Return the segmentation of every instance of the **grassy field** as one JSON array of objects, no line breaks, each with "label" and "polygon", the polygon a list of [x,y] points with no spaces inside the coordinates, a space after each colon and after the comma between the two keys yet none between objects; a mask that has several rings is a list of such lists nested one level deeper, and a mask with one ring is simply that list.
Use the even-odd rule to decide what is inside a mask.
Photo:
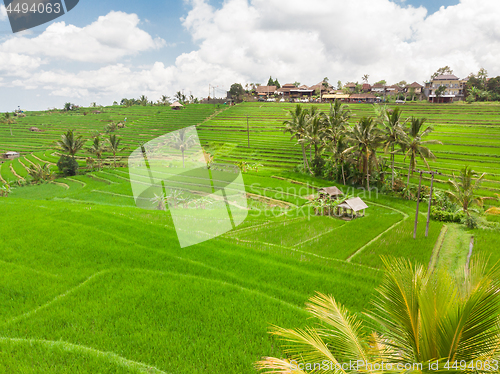
[{"label": "grassy field", "polygon": [[[0,198],[0,213],[5,220],[0,228],[0,372],[43,373],[254,373],[253,364],[263,356],[282,356],[276,341],[268,335],[269,326],[298,327],[308,324],[304,304],[316,291],[331,294],[354,313],[366,309],[382,276],[380,255],[405,257],[427,265],[433,257],[436,266],[457,272],[465,265],[470,237],[474,237],[473,259],[484,255],[499,260],[496,248],[500,238],[499,231],[449,229],[438,242],[443,223],[431,221],[429,237],[424,237],[426,205],[421,203],[417,240],[412,240],[415,202],[351,189],[349,193],[361,196],[368,204],[365,217],[347,221],[315,215],[308,199],[321,187],[337,184],[290,171],[301,160],[300,149],[281,132],[281,125],[291,104],[256,103],[225,108],[194,104],[179,112],[160,107],[104,108],[101,114],[31,112],[13,125],[13,137],[7,125],[0,125],[0,151],[19,150],[23,157],[1,164],[0,175],[4,181],[26,178],[29,164],[56,163],[58,156],[51,144],[69,127],[83,134],[102,129],[106,123],[127,120],[127,127],[117,131],[129,148],[119,155],[124,157],[141,142],[183,127],[197,124],[202,144],[214,154],[216,161],[262,163],[264,168],[243,174],[249,209],[247,219],[234,230],[200,244],[180,249],[170,212],[141,210],[135,206],[127,167],[110,168],[58,180],[54,183],[16,187],[8,198]],[[464,158],[475,160],[478,171],[497,168],[495,157],[498,106],[434,106],[421,104],[404,106],[405,114],[428,117],[436,126],[435,138],[457,132],[456,144],[445,144],[432,168],[449,163],[451,172],[461,167],[459,155],[441,157],[464,146]],[[371,106],[353,105],[355,118],[371,114]],[[496,192],[494,176],[489,176],[483,194]],[[251,148],[247,146],[247,115],[249,119]],[[473,139],[482,137],[485,147],[475,146]],[[45,130],[40,133],[29,133],[30,125]],[[87,155],[84,150],[78,156],[82,166]]]}]

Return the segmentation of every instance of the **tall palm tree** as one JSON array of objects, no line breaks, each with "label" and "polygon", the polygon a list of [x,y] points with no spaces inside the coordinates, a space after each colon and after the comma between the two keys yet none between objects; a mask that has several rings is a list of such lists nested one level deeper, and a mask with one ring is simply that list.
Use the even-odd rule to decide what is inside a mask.
[{"label": "tall palm tree", "polygon": [[107,140],[107,141],[109,145],[109,149],[112,153],[113,154],[114,168],[116,168],[116,153],[117,153],[125,149],[126,148],[120,148],[120,147],[121,138],[115,135],[117,134],[110,134],[108,139]]},{"label": "tall palm tree", "polygon": [[[271,373],[327,373],[344,374],[356,372],[375,373],[391,372],[396,373],[421,372],[449,372],[465,374],[475,371],[470,369],[480,361],[482,368],[488,360],[494,370],[494,360],[499,360],[500,330],[500,270],[498,263],[489,270],[485,261],[474,260],[464,270],[464,276],[457,277],[443,270],[431,271],[403,259],[391,260],[384,258],[384,278],[373,303],[373,314],[365,314],[372,324],[371,332],[359,317],[350,313],[333,297],[319,293],[311,298],[306,307],[311,316],[319,322],[317,326],[298,329],[273,328],[272,334],[279,337],[283,342],[287,358],[282,359],[266,357],[255,365],[259,369]],[[357,366],[353,369],[345,368],[345,362],[349,367],[349,361]],[[436,370],[429,369],[429,365],[438,362]],[[314,362],[321,366],[313,368]],[[380,363],[388,365],[381,369]],[[457,369],[451,369],[454,362]],[[450,367],[446,371],[446,362]]]},{"label": "tall palm tree", "polygon": [[325,115],[316,108],[318,107],[311,107],[309,111],[307,111],[307,122],[303,138],[298,141],[307,144],[310,148],[314,147],[314,158],[317,159],[324,147],[325,142],[324,141]]},{"label": "tall palm tree", "polygon": [[407,130],[408,136],[403,144],[406,150],[405,158],[410,157],[407,180],[407,189],[409,186],[410,174],[412,174],[416,166],[417,160],[418,157],[422,159],[429,170],[430,168],[427,159],[436,159],[436,156],[432,153],[430,149],[425,146],[427,144],[442,144],[442,142],[435,140],[421,140],[434,130],[430,125],[424,129],[424,125],[426,118],[417,119],[412,116],[410,126]]},{"label": "tall palm tree", "polygon": [[106,150],[106,147],[100,136],[95,136],[93,139],[91,148],[89,148],[89,152],[96,155],[97,158],[99,163],[99,169],[103,168],[102,167],[102,158],[103,154]]},{"label": "tall palm tree", "polygon": [[350,119],[351,113],[348,105],[341,103],[338,99],[332,104],[330,104],[330,108],[328,112],[325,117],[325,127],[326,137],[328,141],[334,143],[333,145],[335,148],[339,138],[347,131],[348,127],[348,120]]},{"label": "tall palm tree", "polygon": [[401,123],[401,115],[402,113],[399,107],[398,107],[391,111],[386,109],[384,113],[381,121],[383,134],[383,140],[382,144],[385,153],[387,153],[390,147],[391,151],[391,187],[394,188],[394,172],[395,150],[395,146],[403,144],[407,134],[403,131],[407,120],[403,123]]},{"label": "tall palm tree", "polygon": [[69,130],[61,136],[61,140],[57,141],[56,144],[62,151],[67,153],[74,159],[76,153],[81,150],[84,145],[84,141],[81,135],[76,135],[73,130]]},{"label": "tall palm tree", "polygon": [[343,152],[349,147],[346,138],[347,136],[345,132],[344,134],[340,135],[335,143],[333,142],[329,142],[327,147],[331,153],[333,159],[336,165],[341,165],[341,168],[343,184],[346,185],[344,167],[345,162],[348,160],[349,155]]},{"label": "tall palm tree", "polygon": [[2,122],[9,125],[10,127],[10,135],[13,136],[12,129],[12,124],[13,124],[15,120],[8,111],[4,115],[4,120],[3,118]]},{"label": "tall palm tree", "polygon": [[370,164],[377,165],[376,149],[380,146],[382,139],[380,129],[377,128],[377,122],[371,117],[363,117],[347,135],[347,140],[352,146],[346,149],[343,153],[346,154],[358,151],[358,166],[359,170],[366,174],[367,189],[369,190],[369,180]]},{"label": "tall palm tree", "polygon": [[308,164],[306,155],[304,142],[301,142],[305,135],[306,129],[307,127],[308,111],[303,109],[301,105],[297,104],[294,110],[289,111],[290,119],[283,122],[285,126],[284,133],[288,133],[292,134],[291,139],[297,139],[298,143],[302,148],[303,159],[304,165],[304,169],[308,168],[309,172],[311,172],[310,168]]},{"label": "tall palm tree", "polygon": [[453,179],[449,179],[448,184],[452,187],[453,191],[445,191],[451,200],[459,204],[467,215],[470,215],[469,208],[474,204],[481,206],[483,205],[483,199],[475,195],[475,192],[479,187],[486,173],[481,174],[480,176],[468,166],[465,166],[461,171],[458,180],[453,172]]},{"label": "tall palm tree", "polygon": [[146,106],[148,103],[148,99],[145,95],[141,95],[139,99],[139,101],[142,106]]},{"label": "tall palm tree", "polygon": [[177,150],[181,151],[182,156],[183,168],[185,168],[185,164],[184,153],[186,151],[195,143],[196,139],[194,133],[189,133],[187,128],[182,128],[173,134],[172,138],[169,140],[168,145],[173,148]]}]

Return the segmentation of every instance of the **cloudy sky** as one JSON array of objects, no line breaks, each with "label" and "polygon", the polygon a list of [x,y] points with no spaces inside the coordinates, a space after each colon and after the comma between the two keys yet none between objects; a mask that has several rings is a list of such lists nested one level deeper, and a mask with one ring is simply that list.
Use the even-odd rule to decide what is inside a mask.
[{"label": "cloudy sky", "polygon": [[223,96],[233,82],[266,84],[270,74],[282,84],[297,81],[312,86],[327,76],[331,83],[361,80],[363,74],[369,74],[371,83],[383,79],[395,84],[401,80],[423,82],[437,69],[445,65],[451,66],[457,76],[464,77],[485,67],[491,76],[500,75],[500,0],[224,0],[152,0],[147,2],[127,0],[81,0],[73,10],[53,21],[22,33],[13,34],[3,4],[0,10],[0,111],[11,111],[19,107],[30,111],[64,106],[65,101],[87,106],[94,101],[103,105],[144,94],[155,101],[162,95],[172,96],[178,90],[201,98],[208,95],[209,85],[216,86],[215,96]]}]

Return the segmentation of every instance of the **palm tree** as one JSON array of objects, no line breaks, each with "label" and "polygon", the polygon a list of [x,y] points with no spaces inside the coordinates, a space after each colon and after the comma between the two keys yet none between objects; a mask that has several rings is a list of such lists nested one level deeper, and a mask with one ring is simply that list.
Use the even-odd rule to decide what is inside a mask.
[{"label": "palm tree", "polygon": [[351,132],[348,133],[346,137],[348,142],[354,144],[342,153],[347,154],[356,151],[358,152],[358,164],[359,170],[366,174],[367,188],[369,191],[369,181],[370,161],[376,165],[377,164],[376,149],[380,146],[382,138],[380,130],[377,128],[377,124],[372,117],[367,118],[363,117],[356,125]]},{"label": "palm tree", "polygon": [[465,166],[461,171],[458,180],[453,172],[453,180],[449,178],[448,184],[452,187],[453,191],[445,191],[451,200],[459,204],[467,215],[470,215],[469,210],[470,206],[474,204],[481,206],[483,205],[483,199],[475,196],[475,192],[479,187],[486,173],[479,176],[469,166]]},{"label": "palm tree", "polygon": [[42,165],[38,164],[31,164],[29,167],[28,171],[28,175],[32,177],[32,181],[36,184],[52,179],[53,175],[52,171],[50,170],[50,166],[47,162]]},{"label": "palm tree", "polygon": [[117,136],[115,135],[117,134],[110,134],[108,139],[107,140],[109,144],[109,149],[112,153],[113,154],[114,168],[116,168],[116,153],[117,153],[125,149],[126,148],[119,148],[121,140],[121,138]]},{"label": "palm tree", "polygon": [[61,136],[61,140],[57,141],[56,144],[62,151],[67,153],[74,159],[77,152],[82,149],[84,145],[84,141],[81,135],[75,135],[74,130],[69,130]]},{"label": "palm tree", "polygon": [[185,168],[184,152],[192,146],[196,141],[195,135],[191,131],[191,133],[187,132],[188,128],[182,128],[173,134],[172,138],[169,140],[168,145],[173,148],[181,151],[182,156],[183,168]]},{"label": "palm tree", "polygon": [[430,169],[427,159],[436,159],[436,156],[423,144],[442,144],[442,142],[435,140],[430,140],[422,141],[423,138],[433,131],[433,127],[429,126],[423,130],[423,128],[426,118],[419,119],[412,117],[410,126],[407,130],[408,136],[402,146],[407,150],[405,156],[405,160],[409,155],[410,159],[407,180],[407,188],[409,187],[410,173],[412,174],[416,166],[416,160],[418,156],[423,160],[428,169]]},{"label": "palm tree", "polygon": [[343,184],[346,185],[344,167],[345,162],[348,160],[349,155],[343,152],[348,148],[348,144],[346,140],[346,134],[341,134],[336,143],[328,143],[328,147],[332,154],[332,159],[335,161],[336,165],[341,165],[341,168]]},{"label": "palm tree", "polygon": [[316,159],[320,157],[320,153],[324,147],[324,139],[325,117],[324,113],[320,112],[316,107],[311,107],[309,111],[307,111],[307,122],[303,138],[298,141],[309,145],[309,147],[314,147],[314,158]]},{"label": "palm tree", "polygon": [[3,118],[2,122],[9,125],[10,127],[10,135],[13,136],[12,129],[12,124],[14,123],[15,119],[10,116],[12,115],[8,112],[7,111],[4,115],[4,120]]},{"label": "palm tree", "polygon": [[97,136],[93,138],[93,139],[91,148],[89,148],[89,152],[96,155],[97,158],[99,163],[99,169],[103,168],[102,167],[102,158],[103,154],[106,150],[106,148],[100,136]]},{"label": "palm tree", "polygon": [[286,120],[282,123],[285,124],[284,133],[288,133],[292,134],[291,139],[297,139],[302,148],[304,167],[304,169],[308,168],[309,172],[311,172],[310,168],[308,164],[305,150],[305,146],[301,139],[303,139],[305,135],[307,124],[307,117],[308,111],[303,109],[301,105],[297,104],[294,110],[289,111],[289,115],[291,116],[291,120]]},{"label": "palm tree", "polygon": [[[500,331],[500,269],[497,264],[488,270],[486,261],[473,260],[469,267],[464,267],[464,276],[455,276],[443,270],[430,271],[405,259],[391,260],[384,258],[384,278],[373,303],[373,314],[364,314],[375,328],[365,326],[363,319],[351,313],[334,298],[320,293],[310,298],[307,309],[311,316],[319,322],[317,326],[298,329],[273,328],[272,334],[279,337],[283,342],[287,358],[282,359],[266,357],[255,365],[259,369],[271,373],[327,373],[344,374],[356,372],[381,373],[385,370],[395,373],[446,371],[447,361],[451,372],[464,374],[476,371],[471,369],[480,361],[483,369],[486,360],[491,363],[490,370],[495,367],[494,361],[499,359]],[[347,362],[357,364],[353,371],[341,366]],[[319,363],[320,368],[307,367],[305,363]],[[437,363],[434,371],[429,365]],[[381,362],[387,365],[381,370]],[[454,363],[458,369],[451,369]]]},{"label": "palm tree", "polygon": [[391,112],[386,109],[384,113],[381,121],[383,128],[383,135],[384,139],[382,144],[384,148],[384,152],[387,153],[390,147],[391,149],[391,184],[392,190],[394,187],[394,172],[395,150],[395,145],[401,145],[406,135],[403,129],[405,125],[406,121],[403,123],[401,123],[401,111],[399,107],[398,107]]},{"label": "palm tree", "polygon": [[139,98],[138,102],[143,106],[147,106],[148,102],[148,100],[147,96],[143,95],[142,94]]},{"label": "palm tree", "polygon": [[328,142],[332,142],[334,147],[338,141],[339,137],[343,135],[347,131],[348,127],[348,120],[350,119],[351,113],[348,105],[342,104],[338,99],[332,104],[330,104],[330,108],[328,112],[325,117],[326,137]]}]

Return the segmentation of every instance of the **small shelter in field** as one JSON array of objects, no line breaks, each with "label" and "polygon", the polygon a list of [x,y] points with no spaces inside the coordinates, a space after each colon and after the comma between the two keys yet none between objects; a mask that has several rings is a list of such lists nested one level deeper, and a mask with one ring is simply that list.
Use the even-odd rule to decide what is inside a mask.
[{"label": "small shelter in field", "polygon": [[363,217],[365,214],[365,209],[368,208],[368,207],[362,199],[358,197],[353,197],[355,198],[348,199],[343,202],[337,206],[338,209],[342,209],[345,214],[349,210],[351,214],[350,213],[351,219],[355,217],[359,211],[363,211]]},{"label": "small shelter in field", "polygon": [[178,110],[184,107],[183,106],[182,104],[181,104],[177,101],[173,103],[169,106],[174,110]]},{"label": "small shelter in field", "polygon": [[41,130],[39,128],[35,127],[30,127],[29,130],[31,132],[41,132]]},{"label": "small shelter in field", "polygon": [[343,192],[338,188],[334,186],[333,187],[329,187],[321,188],[317,191],[319,192],[319,196],[321,199],[328,198],[332,200],[337,200],[341,194],[343,196]]},{"label": "small shelter in field", "polygon": [[12,151],[8,151],[1,156],[6,159],[14,159],[20,157],[20,154],[17,152]]}]

